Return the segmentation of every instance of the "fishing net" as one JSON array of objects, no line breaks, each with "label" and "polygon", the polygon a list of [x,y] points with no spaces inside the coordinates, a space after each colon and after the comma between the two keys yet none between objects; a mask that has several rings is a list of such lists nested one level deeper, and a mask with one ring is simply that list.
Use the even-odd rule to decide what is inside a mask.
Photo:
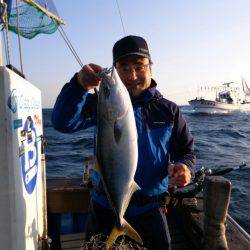
[{"label": "fishing net", "polygon": [[[12,32],[18,33],[18,26],[19,28],[20,35],[26,38],[31,39],[37,35],[42,33],[47,34],[51,34],[55,32],[59,26],[59,22],[57,18],[58,14],[54,4],[52,0],[48,1],[49,0],[38,0],[34,1],[28,0],[30,1],[20,1],[20,5],[18,7],[12,7],[8,12],[8,26],[9,30],[14,31]],[[18,12],[19,14],[19,21],[18,20]]]},{"label": "fishing net", "polygon": [[[97,234],[99,235],[92,236],[90,240],[91,241],[83,241],[81,245],[81,250],[91,250],[89,249],[95,250],[106,249],[105,246],[106,237],[101,234]],[[119,237],[116,241],[116,242],[111,248],[111,250],[148,250],[144,247],[140,246],[133,241],[133,242],[124,237]]]}]

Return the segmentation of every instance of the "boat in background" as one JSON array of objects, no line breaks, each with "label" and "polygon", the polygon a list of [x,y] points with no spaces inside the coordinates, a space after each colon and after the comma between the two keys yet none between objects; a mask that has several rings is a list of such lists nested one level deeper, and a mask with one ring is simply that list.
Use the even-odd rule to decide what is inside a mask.
[{"label": "boat in background", "polygon": [[205,91],[210,90],[215,91],[215,100],[211,100],[212,98],[197,97],[189,101],[189,103],[192,107],[195,113],[205,113],[209,114],[216,113],[228,113],[234,111],[250,111],[250,89],[247,84],[245,80],[242,79],[242,86],[241,88],[234,83],[233,82],[225,83],[220,87],[211,87],[210,89],[205,87]]}]

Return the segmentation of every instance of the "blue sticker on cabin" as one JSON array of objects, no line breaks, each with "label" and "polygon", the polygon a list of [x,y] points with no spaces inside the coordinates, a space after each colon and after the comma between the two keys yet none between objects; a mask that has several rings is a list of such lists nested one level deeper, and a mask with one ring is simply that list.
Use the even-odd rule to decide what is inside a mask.
[{"label": "blue sticker on cabin", "polygon": [[7,103],[8,107],[10,108],[13,113],[16,113],[18,104],[18,101],[16,93],[16,89],[13,89],[10,96],[9,97]]},{"label": "blue sticker on cabin", "polygon": [[22,119],[17,119],[13,121],[14,130],[15,129],[19,129],[18,128],[22,127],[23,124]]},{"label": "blue sticker on cabin", "polygon": [[32,118],[29,116],[26,121],[23,128],[23,132],[25,132],[25,140],[22,141],[21,144],[24,148],[24,153],[21,157],[22,173],[23,181],[26,191],[30,194],[32,193],[36,185],[38,166],[38,148],[37,135],[35,127],[35,124]]}]

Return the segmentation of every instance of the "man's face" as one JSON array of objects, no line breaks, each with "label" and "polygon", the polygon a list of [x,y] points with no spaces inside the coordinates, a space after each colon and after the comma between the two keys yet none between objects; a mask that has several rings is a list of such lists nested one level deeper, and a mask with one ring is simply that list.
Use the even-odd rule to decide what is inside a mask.
[{"label": "man's face", "polygon": [[146,58],[139,56],[129,56],[125,58],[118,61],[115,66],[120,77],[120,78],[128,90],[132,95],[137,96],[141,95],[142,92],[150,86],[151,82],[152,72],[151,65],[148,58]]}]

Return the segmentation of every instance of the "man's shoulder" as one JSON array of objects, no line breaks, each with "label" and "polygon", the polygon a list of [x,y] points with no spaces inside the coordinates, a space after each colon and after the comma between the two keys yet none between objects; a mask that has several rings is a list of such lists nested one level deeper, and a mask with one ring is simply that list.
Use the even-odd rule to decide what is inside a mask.
[{"label": "man's shoulder", "polygon": [[156,94],[155,92],[158,102],[161,103],[163,105],[165,105],[163,106],[171,111],[171,113],[176,114],[179,110],[179,106],[174,102],[166,98],[157,90],[156,89]]}]

